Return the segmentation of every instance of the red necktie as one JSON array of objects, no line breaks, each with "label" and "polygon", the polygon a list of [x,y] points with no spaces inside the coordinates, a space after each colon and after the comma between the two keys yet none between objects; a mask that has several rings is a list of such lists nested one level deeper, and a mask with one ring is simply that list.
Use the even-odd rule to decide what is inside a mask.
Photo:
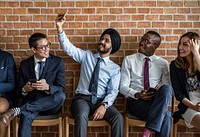
[{"label": "red necktie", "polygon": [[144,70],[144,90],[147,90],[149,87],[149,61],[150,59],[146,57],[145,59]]}]

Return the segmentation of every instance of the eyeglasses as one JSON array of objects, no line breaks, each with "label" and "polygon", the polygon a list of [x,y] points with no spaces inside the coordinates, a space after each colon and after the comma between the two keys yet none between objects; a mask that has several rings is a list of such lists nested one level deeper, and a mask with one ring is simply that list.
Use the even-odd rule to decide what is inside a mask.
[{"label": "eyeglasses", "polygon": [[47,50],[45,49],[50,48],[51,44],[52,43],[48,42],[47,45],[43,45],[39,47],[38,46],[34,48],[38,49]]},{"label": "eyeglasses", "polygon": [[142,43],[142,42],[147,45],[153,44],[151,45],[158,45],[156,43],[152,43],[147,39],[145,39],[141,38],[140,43]]}]

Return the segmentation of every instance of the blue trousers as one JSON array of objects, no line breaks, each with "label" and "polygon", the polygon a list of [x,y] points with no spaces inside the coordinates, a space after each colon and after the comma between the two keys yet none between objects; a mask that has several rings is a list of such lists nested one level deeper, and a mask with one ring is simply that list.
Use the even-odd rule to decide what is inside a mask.
[{"label": "blue trousers", "polygon": [[155,96],[153,100],[147,101],[140,99],[137,100],[130,98],[127,100],[128,108],[130,114],[135,116],[142,120],[146,121],[146,123],[145,127],[146,127],[154,131],[155,131],[155,137],[169,137],[172,123],[171,113],[168,110],[168,106],[171,100],[173,91],[171,86],[165,85],[163,85],[158,91]]},{"label": "blue trousers", "polygon": [[[71,110],[75,120],[74,135],[76,137],[86,137],[87,135],[87,127],[88,121],[90,116],[92,116],[96,109],[101,105],[102,101],[102,100],[97,101],[96,105],[93,105],[90,100],[90,97],[82,96],[76,96],[72,101]],[[106,112],[103,118],[105,120],[111,125],[111,137],[122,137],[124,136],[123,129],[124,121],[123,117],[119,112],[114,106],[110,106],[106,111]]]},{"label": "blue trousers", "polygon": [[20,122],[18,132],[18,136],[21,137],[31,137],[31,133],[32,123],[34,119],[39,115],[37,114],[45,115],[52,114],[56,114],[63,104],[66,97],[65,93],[62,91],[55,92],[54,94],[49,94],[41,93],[41,92],[42,91],[37,92],[35,98],[29,102],[26,103],[20,107],[21,113],[20,118]]}]

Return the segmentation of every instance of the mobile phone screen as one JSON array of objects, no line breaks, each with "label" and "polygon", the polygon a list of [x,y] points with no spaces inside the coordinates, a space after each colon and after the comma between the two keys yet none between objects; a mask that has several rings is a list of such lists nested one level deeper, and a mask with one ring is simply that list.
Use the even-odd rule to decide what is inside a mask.
[{"label": "mobile phone screen", "polygon": [[37,81],[36,79],[29,79],[29,82],[34,83],[38,82]]},{"label": "mobile phone screen", "polygon": [[57,18],[57,20],[59,20],[64,19],[62,18],[66,15],[64,14],[59,14]]},{"label": "mobile phone screen", "polygon": [[147,91],[147,93],[151,93],[150,92],[154,93],[158,90],[155,88],[150,87]]}]

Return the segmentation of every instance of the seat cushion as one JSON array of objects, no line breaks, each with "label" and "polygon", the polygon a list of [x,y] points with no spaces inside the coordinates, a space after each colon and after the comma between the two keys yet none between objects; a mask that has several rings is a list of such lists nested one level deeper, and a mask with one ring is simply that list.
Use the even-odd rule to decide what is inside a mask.
[{"label": "seat cushion", "polygon": [[36,120],[42,120],[55,119],[59,117],[59,114],[54,114],[50,115],[38,115],[36,118]]}]

